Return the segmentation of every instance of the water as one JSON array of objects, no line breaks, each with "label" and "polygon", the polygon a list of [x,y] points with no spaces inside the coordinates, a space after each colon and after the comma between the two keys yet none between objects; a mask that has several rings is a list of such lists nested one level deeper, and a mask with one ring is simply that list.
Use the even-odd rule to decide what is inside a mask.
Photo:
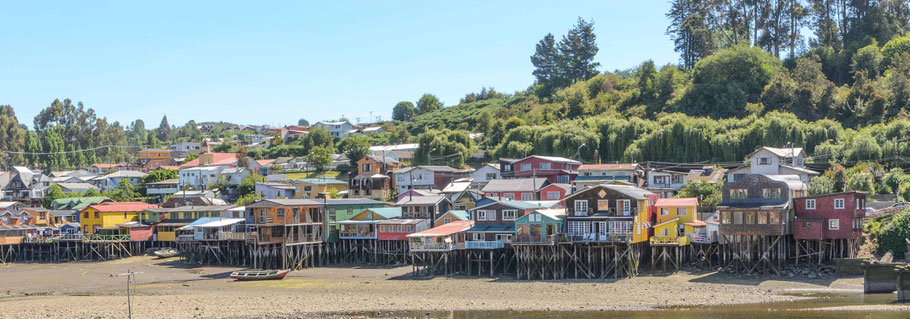
[{"label": "water", "polygon": [[642,311],[463,311],[398,311],[339,313],[331,315],[347,317],[386,318],[436,318],[469,319],[504,318],[510,319],[527,318],[563,318],[582,319],[605,318],[664,319],[725,319],[732,318],[739,319],[794,318],[804,319],[827,318],[849,319],[856,318],[880,318],[885,319],[910,318],[910,311],[878,310],[823,310],[823,308],[850,306],[898,306],[895,294],[884,294],[864,295],[860,293],[825,293],[807,292],[789,294],[794,296],[811,297],[810,299],[788,302],[718,306],[693,306],[662,308],[658,310]]}]

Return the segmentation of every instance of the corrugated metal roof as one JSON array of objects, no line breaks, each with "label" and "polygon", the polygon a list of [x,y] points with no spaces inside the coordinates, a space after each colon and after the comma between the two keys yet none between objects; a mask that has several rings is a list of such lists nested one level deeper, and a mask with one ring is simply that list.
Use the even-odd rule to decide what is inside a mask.
[{"label": "corrugated metal roof", "polygon": [[466,231],[472,227],[475,221],[455,221],[441,226],[436,227],[423,231],[407,235],[407,237],[436,237],[447,236],[461,232]]}]

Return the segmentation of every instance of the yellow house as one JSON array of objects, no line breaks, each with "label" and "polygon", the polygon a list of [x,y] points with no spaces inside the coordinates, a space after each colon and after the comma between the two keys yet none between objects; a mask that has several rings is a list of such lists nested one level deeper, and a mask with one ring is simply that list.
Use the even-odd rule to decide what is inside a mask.
[{"label": "yellow house", "polygon": [[98,232],[101,228],[112,227],[126,222],[138,220],[140,212],[148,208],[157,208],[157,205],[140,202],[111,202],[87,206],[81,212],[80,225],[84,235],[94,234]]},{"label": "yellow house", "polygon": [[138,157],[141,162],[158,159],[171,159],[171,151],[164,149],[145,149],[137,153]]},{"label": "yellow house", "polygon": [[654,235],[650,241],[652,245],[675,245],[682,246],[690,244],[690,240],[688,235],[694,233],[694,224],[697,220],[696,210],[698,203],[697,198],[661,198],[656,201],[657,217],[656,224],[653,226],[654,230]]},{"label": "yellow house", "polygon": [[308,178],[306,179],[299,179],[295,180],[296,190],[295,198],[302,199],[316,199],[324,196],[319,193],[328,193],[332,191],[342,192],[342,191],[346,190],[347,182],[336,179],[322,178]]},{"label": "yellow house", "polygon": [[438,227],[452,222],[459,221],[464,221],[471,220],[469,212],[466,210],[450,210],[438,217],[434,222],[434,227]]}]

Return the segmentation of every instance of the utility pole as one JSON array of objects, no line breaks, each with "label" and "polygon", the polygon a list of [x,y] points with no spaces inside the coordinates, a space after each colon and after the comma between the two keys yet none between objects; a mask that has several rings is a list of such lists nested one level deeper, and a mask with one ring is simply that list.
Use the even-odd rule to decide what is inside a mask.
[{"label": "utility pole", "polygon": [[123,277],[123,276],[127,277],[127,291],[128,313],[128,318],[132,319],[131,304],[131,291],[130,293],[131,282],[136,275],[143,272],[132,272],[128,269],[126,273],[116,274],[111,274],[110,277]]}]

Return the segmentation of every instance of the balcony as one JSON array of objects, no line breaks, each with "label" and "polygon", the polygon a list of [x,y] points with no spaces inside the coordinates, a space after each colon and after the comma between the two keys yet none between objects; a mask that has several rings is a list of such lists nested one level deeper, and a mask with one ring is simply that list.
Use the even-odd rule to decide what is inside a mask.
[{"label": "balcony", "polygon": [[130,241],[130,235],[128,234],[105,235],[95,234],[90,234],[83,237],[83,241]]},{"label": "balcony", "polygon": [[513,237],[511,243],[513,245],[554,245],[557,241],[557,235],[550,235],[546,236],[542,235],[518,235]]},{"label": "balcony", "polygon": [[410,242],[410,250],[413,252],[440,252],[451,251],[455,249],[456,245],[452,243],[438,242],[425,243],[423,242]]},{"label": "balcony", "polygon": [[632,233],[610,233],[604,234],[588,233],[570,234],[572,233],[566,235],[566,240],[575,243],[631,243],[632,239]]},{"label": "balcony", "polygon": [[194,235],[190,234],[188,235],[180,235],[176,236],[175,241],[178,242],[190,242],[195,240]]},{"label": "balcony", "polygon": [[465,241],[465,249],[480,249],[487,250],[496,249],[500,249],[504,248],[504,241]]},{"label": "balcony", "polygon": [[650,245],[674,246],[684,246],[690,244],[690,238],[687,236],[682,236],[678,237],[674,236],[665,236],[667,237],[659,236],[655,236],[650,238]]},{"label": "balcony", "polygon": [[707,234],[689,234],[689,238],[691,239],[691,242],[705,244],[711,244],[716,242],[716,238],[714,238],[714,236]]}]

